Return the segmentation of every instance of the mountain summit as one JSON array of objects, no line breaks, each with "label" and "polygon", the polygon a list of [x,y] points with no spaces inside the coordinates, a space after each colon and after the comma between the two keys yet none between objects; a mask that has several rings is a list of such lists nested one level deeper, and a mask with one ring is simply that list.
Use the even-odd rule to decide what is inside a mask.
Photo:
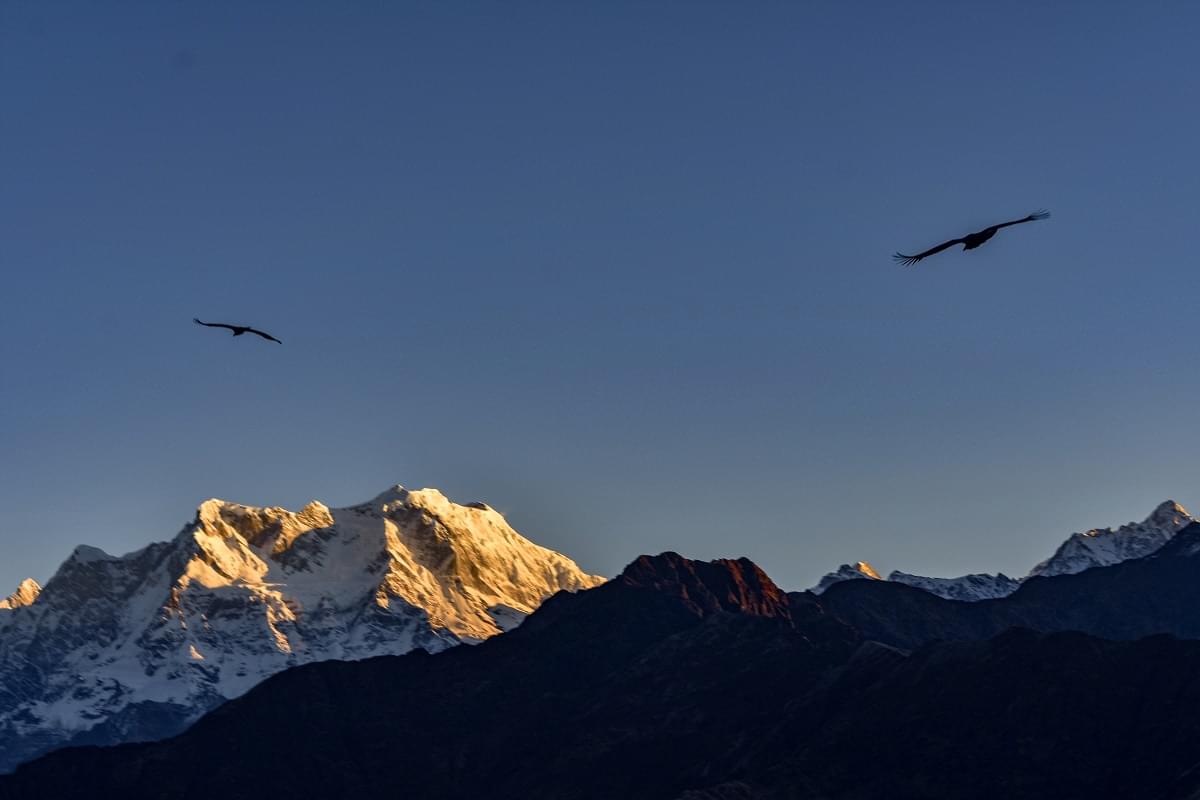
[{"label": "mountain summit", "polygon": [[852,564],[843,564],[836,571],[826,574],[811,591],[816,594],[820,594],[830,586],[841,581],[865,579],[872,580],[879,580],[883,579],[870,563],[859,561]]},{"label": "mountain summit", "polygon": [[21,582],[13,593],[0,602],[0,609],[9,610],[29,605],[35,601],[41,592],[41,586],[31,577]]},{"label": "mountain summit", "polygon": [[692,561],[672,551],[655,556],[641,556],[625,568],[616,581],[633,588],[650,589],[677,597],[689,608],[700,614],[727,612],[745,613],[766,617],[790,618],[789,598],[757,565],[745,558],[735,560],[721,559],[710,562]]},{"label": "mountain summit", "polygon": [[419,649],[434,653],[460,643],[475,643],[515,626],[551,594],[596,586],[603,578],[583,573],[572,560],[522,538],[497,512],[481,504],[458,505],[434,489],[411,491],[397,485],[366,503],[334,510],[314,500],[299,511],[248,506],[214,499],[204,502],[176,537],[117,558],[88,545],[77,548],[40,593],[25,583],[0,612],[0,668],[7,679],[0,689],[0,772],[40,752],[68,743],[110,743],[171,735],[226,699],[240,695],[266,677],[294,665],[329,659],[352,660]]},{"label": "mountain summit", "polygon": [[1132,522],[1115,529],[1093,529],[1071,535],[1050,558],[1036,565],[1030,572],[1030,576],[1039,575],[1046,576],[1077,573],[1095,566],[1105,566],[1148,555],[1161,547],[1181,530],[1196,520],[1183,506],[1170,499],[1159,505],[1146,519],[1139,523]]},{"label": "mountain summit", "polygon": [[[1115,529],[1095,529],[1073,534],[1061,544],[1052,556],[1033,567],[1025,578],[1014,579],[1002,574],[974,574],[953,578],[934,578],[893,571],[886,580],[916,587],[948,600],[977,601],[1002,597],[1012,594],[1029,577],[1074,574],[1097,566],[1106,566],[1145,556],[1156,551],[1195,520],[1186,508],[1170,499],[1157,506],[1147,518],[1139,523],[1132,522]],[[811,591],[819,595],[834,584],[846,580],[865,578],[881,579],[870,565],[860,561],[853,565],[842,565],[838,570],[825,575]]]}]

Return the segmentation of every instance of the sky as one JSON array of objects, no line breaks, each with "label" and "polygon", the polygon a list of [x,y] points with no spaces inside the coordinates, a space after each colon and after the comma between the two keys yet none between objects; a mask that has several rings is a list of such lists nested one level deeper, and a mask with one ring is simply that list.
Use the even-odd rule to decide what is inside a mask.
[{"label": "sky", "polygon": [[[1200,281],[1191,235],[1198,213],[1200,7],[1184,3],[793,2],[430,3],[0,2],[0,595],[28,575],[44,582],[78,543],[120,554],[173,536],[209,496],[255,505],[357,504],[398,483],[494,505],[526,536],[610,576],[639,554],[674,550],[695,558],[750,556],[787,589],[801,589],[848,560],[935,576],[997,570],[1021,576],[1071,532],[1144,518],[1164,498],[1200,507],[1198,341],[1190,328]],[[950,250],[907,269],[890,259],[1043,207],[1052,219],[1003,231],[977,251]],[[258,325],[285,344],[195,327],[191,318]]]}]

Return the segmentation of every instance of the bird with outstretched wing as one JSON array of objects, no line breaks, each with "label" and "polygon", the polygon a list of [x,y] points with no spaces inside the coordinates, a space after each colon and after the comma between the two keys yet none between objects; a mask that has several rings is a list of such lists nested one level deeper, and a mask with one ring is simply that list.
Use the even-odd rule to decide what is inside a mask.
[{"label": "bird with outstretched wing", "polygon": [[265,339],[282,344],[281,341],[267,333],[248,326],[240,326],[221,323],[209,323],[201,321],[197,318],[192,318],[196,324],[208,327],[226,328],[232,331],[232,335],[236,337],[248,333],[252,333]]},{"label": "bird with outstretched wing", "polygon": [[916,255],[906,255],[898,252],[892,256],[898,262],[909,266],[913,265],[925,258],[940,252],[957,244],[964,244],[964,250],[975,249],[991,238],[1002,228],[1023,223],[1045,219],[1049,217],[1050,213],[1044,210],[1034,212],[1023,218],[998,224],[956,239],[949,240]]}]

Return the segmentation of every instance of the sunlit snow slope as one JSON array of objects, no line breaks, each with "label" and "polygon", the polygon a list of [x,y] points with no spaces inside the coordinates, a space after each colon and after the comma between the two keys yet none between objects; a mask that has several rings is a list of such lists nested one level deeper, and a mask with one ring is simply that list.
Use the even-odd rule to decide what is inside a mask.
[{"label": "sunlit snow slope", "polygon": [[361,505],[332,510],[314,500],[298,512],[211,500],[200,505],[195,518],[173,539],[118,558],[86,545],[77,548],[43,589],[27,581],[0,608],[0,771],[64,743],[108,743],[172,735],[210,708],[289,666],[325,659],[355,659],[420,649],[434,653],[461,642],[477,642],[514,626],[552,593],[592,587],[604,579],[583,573],[570,559],[532,543],[513,530],[499,513],[482,504],[457,505],[432,488],[412,492],[398,486]]}]

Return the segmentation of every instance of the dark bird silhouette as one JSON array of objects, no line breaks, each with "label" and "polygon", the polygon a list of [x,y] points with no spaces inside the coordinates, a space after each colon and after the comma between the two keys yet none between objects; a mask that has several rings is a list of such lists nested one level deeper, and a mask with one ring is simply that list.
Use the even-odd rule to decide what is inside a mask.
[{"label": "dark bird silhouette", "polygon": [[230,329],[235,337],[249,332],[271,341],[282,344],[282,342],[269,334],[248,326],[239,326],[220,323],[208,323],[193,317],[193,320],[196,324],[208,327],[217,327]]},{"label": "dark bird silhouette", "polygon": [[991,238],[1002,228],[1023,223],[1049,218],[1050,214],[1047,210],[1038,210],[1023,218],[998,224],[960,238],[950,240],[936,246],[916,255],[894,254],[892,258],[905,265],[913,265],[925,258],[940,252],[952,246],[960,243],[964,245],[964,251],[976,248]]}]

